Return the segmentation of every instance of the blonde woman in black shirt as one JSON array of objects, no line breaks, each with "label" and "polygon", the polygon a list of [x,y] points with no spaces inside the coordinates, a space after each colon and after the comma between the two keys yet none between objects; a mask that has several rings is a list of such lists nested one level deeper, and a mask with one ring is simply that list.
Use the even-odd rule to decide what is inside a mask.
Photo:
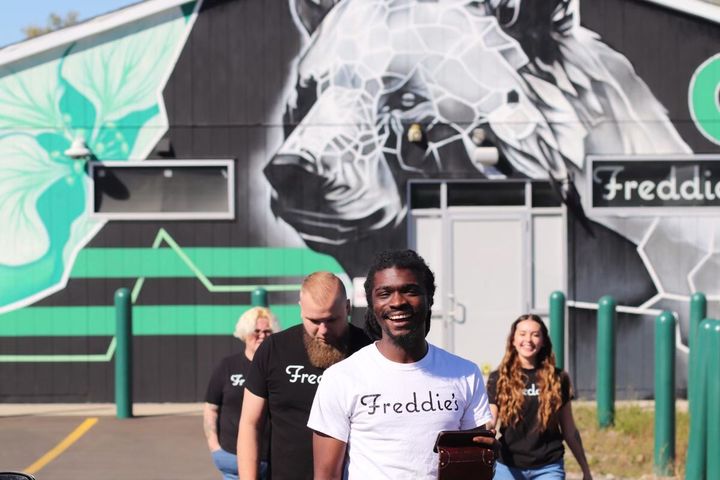
[{"label": "blonde woman in black shirt", "polygon": [[[213,462],[222,475],[223,480],[238,480],[238,471],[236,450],[239,421],[244,396],[245,382],[255,353],[261,344],[272,334],[280,330],[279,323],[271,311],[264,307],[252,307],[241,315],[237,322],[233,336],[242,341],[243,348],[241,352],[225,357],[215,369],[208,384],[203,411],[203,424],[208,447],[211,453]],[[264,432],[264,443],[261,454],[261,473],[258,478],[264,479],[267,468],[269,432],[267,428]]]},{"label": "blonde woman in black shirt", "polygon": [[499,369],[490,374],[487,387],[491,411],[502,436],[499,440],[501,447],[494,478],[499,480],[542,479],[565,479],[565,474],[563,458],[564,453],[563,440],[566,442],[581,467],[584,480],[592,479],[579,432],[573,419],[571,401],[572,395],[570,381],[567,373],[555,367],[555,360],[547,328],[537,315],[523,315],[513,322],[507,341],[505,354]]}]

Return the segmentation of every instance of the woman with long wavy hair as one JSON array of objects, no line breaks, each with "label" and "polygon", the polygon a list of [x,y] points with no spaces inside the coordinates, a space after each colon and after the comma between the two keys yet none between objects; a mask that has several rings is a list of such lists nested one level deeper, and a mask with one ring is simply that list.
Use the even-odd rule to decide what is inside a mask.
[{"label": "woman with long wavy hair", "polygon": [[504,357],[498,370],[492,372],[488,378],[487,387],[490,405],[494,420],[500,431],[500,457],[496,468],[495,479],[505,480],[536,479],[565,479],[563,456],[564,452],[563,440],[567,443],[582,469],[584,480],[592,478],[579,433],[574,422],[570,401],[572,397],[570,381],[567,373],[556,367],[551,341],[546,326],[538,316],[529,314],[521,316],[513,322],[507,339]]}]

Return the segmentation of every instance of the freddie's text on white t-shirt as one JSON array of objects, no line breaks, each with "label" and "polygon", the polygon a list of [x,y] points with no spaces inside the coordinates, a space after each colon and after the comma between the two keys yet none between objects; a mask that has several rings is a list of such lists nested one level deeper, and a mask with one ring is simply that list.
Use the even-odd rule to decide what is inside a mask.
[{"label": "freddie's text on white t-shirt", "polygon": [[412,400],[399,402],[384,402],[380,401],[381,394],[368,394],[360,397],[360,404],[368,408],[368,415],[393,413],[397,414],[445,411],[457,411],[460,409],[458,401],[455,397],[455,393],[451,393],[450,398],[441,398],[439,393],[435,393],[428,391],[426,400],[424,395],[419,403],[417,391],[412,393]]}]

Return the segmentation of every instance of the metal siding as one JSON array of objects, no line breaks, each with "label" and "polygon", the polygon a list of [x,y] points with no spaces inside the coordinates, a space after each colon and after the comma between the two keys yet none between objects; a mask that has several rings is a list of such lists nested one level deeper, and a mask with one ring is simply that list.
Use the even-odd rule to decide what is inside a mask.
[{"label": "metal siding", "polygon": [[681,136],[696,153],[708,153],[720,151],[720,147],[707,140],[698,130],[690,118],[688,107],[688,86],[694,70],[707,59],[717,53],[717,46],[720,42],[720,27],[714,22],[637,0],[585,0],[580,2],[582,25],[600,34],[603,40],[626,56],[637,72],[669,112],[670,117]]}]

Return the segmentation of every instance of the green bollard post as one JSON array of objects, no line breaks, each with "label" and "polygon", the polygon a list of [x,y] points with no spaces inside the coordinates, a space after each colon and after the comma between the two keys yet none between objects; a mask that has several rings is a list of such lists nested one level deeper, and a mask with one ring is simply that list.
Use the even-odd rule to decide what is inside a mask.
[{"label": "green bollard post", "polygon": [[720,479],[720,373],[720,320],[712,320],[711,327],[707,344],[706,379],[707,438],[706,443],[706,479]]},{"label": "green bollard post", "polygon": [[708,410],[707,397],[708,377],[707,373],[711,367],[709,363],[709,351],[712,325],[712,320],[704,320],[700,324],[696,333],[696,347],[697,351],[696,364],[696,372],[693,372],[693,409],[690,413],[690,423],[689,442],[686,461],[686,480],[706,480],[707,434],[707,416]]},{"label": "green bollard post", "polygon": [[689,410],[692,411],[692,400],[693,378],[697,369],[695,365],[697,356],[696,355],[695,343],[699,324],[706,318],[707,304],[706,297],[702,292],[697,292],[692,295],[690,302],[689,321],[689,327],[688,346],[689,350],[688,369],[688,388],[687,395],[689,402]]},{"label": "green bollard post", "polygon": [[550,335],[556,362],[556,366],[561,369],[564,369],[564,355],[565,333],[565,295],[560,291],[555,291],[550,295],[549,304],[550,330]]},{"label": "green bollard post", "polygon": [[116,341],[115,364],[115,398],[117,419],[129,418],[133,417],[132,406],[132,309],[130,292],[128,288],[121,288],[116,291],[114,299],[116,314]]},{"label": "green bollard post", "polygon": [[267,293],[267,289],[260,287],[253,289],[251,296],[251,305],[254,307],[268,307]]},{"label": "green bollard post", "polygon": [[597,372],[596,376],[597,382],[596,390],[598,425],[602,429],[612,426],[614,422],[615,372],[615,335],[614,330],[616,302],[611,296],[603,296],[598,302],[597,325]]},{"label": "green bollard post", "polygon": [[675,363],[676,319],[672,313],[664,311],[655,319],[655,369],[654,373],[655,395],[654,461],[654,472],[656,476],[670,476],[674,475],[675,451]]}]

